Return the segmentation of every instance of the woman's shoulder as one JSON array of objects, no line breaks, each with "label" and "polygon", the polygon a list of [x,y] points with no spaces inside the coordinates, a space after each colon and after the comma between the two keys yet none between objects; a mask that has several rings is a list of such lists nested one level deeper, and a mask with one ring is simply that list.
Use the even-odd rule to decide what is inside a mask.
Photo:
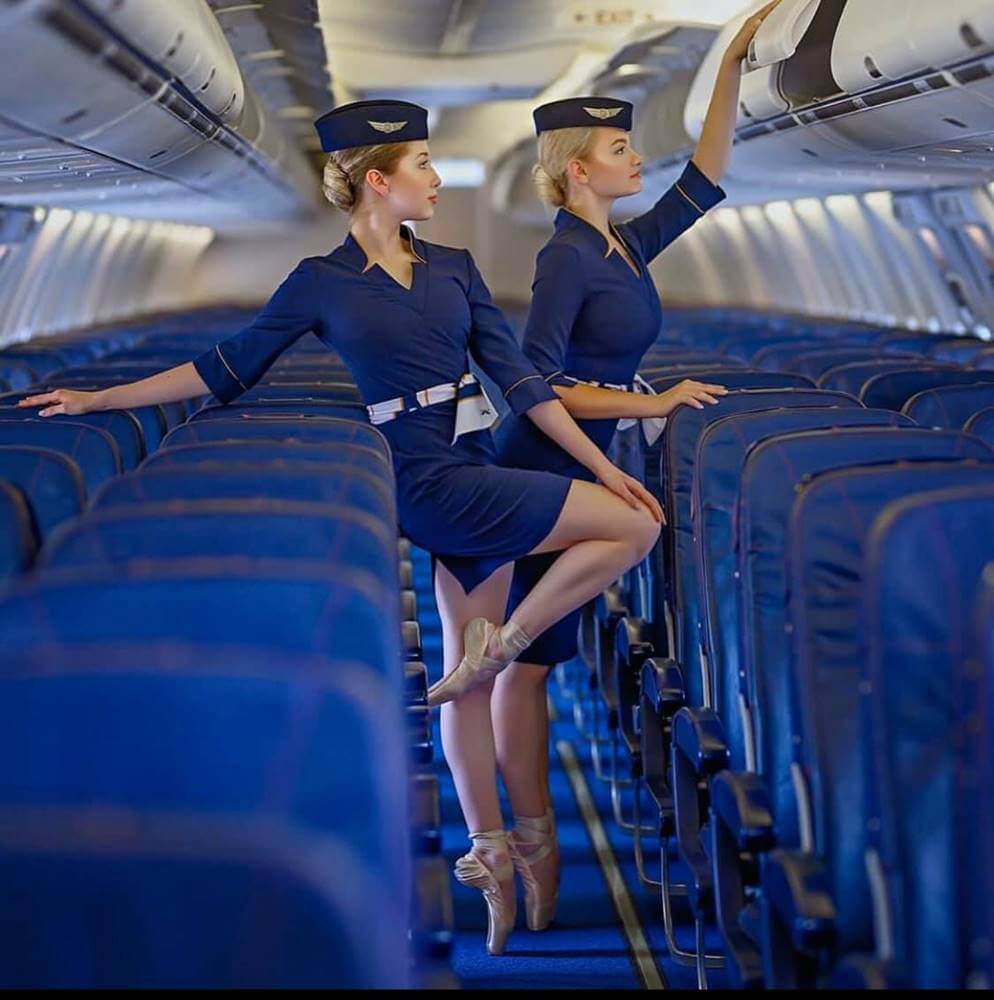
[{"label": "woman's shoulder", "polygon": [[463,265],[468,261],[475,264],[472,254],[467,248],[454,247],[421,239],[417,243],[417,247],[428,253],[434,260],[446,261]]},{"label": "woman's shoulder", "polygon": [[575,270],[581,266],[584,247],[582,241],[576,239],[573,233],[568,231],[556,231],[540,249],[536,257],[536,265],[541,267],[545,270],[562,268]]}]

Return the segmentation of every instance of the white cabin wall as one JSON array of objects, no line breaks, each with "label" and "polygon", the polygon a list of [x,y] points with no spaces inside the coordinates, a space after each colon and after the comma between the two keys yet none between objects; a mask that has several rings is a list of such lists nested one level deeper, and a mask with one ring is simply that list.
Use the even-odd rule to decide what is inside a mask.
[{"label": "white cabin wall", "polygon": [[138,220],[82,211],[35,209],[35,227],[22,242],[0,244],[0,346],[59,331],[125,319],[139,315],[189,307],[196,301],[191,293],[199,260],[215,234],[207,227]]},{"label": "white cabin wall", "polygon": [[[924,241],[895,218],[892,194],[883,191],[860,195],[843,195],[715,210],[653,261],[650,270],[665,304],[739,305],[933,330],[964,331],[964,325],[941,274]],[[978,316],[977,326],[989,325],[994,317]],[[988,197],[981,189],[977,197]]]},{"label": "white cabin wall", "polygon": [[219,237],[204,256],[196,274],[191,293],[198,305],[233,303],[250,307],[263,304],[303,257],[325,255],[339,245],[347,233],[348,217],[329,206],[312,224],[274,227],[242,234],[229,233]]}]

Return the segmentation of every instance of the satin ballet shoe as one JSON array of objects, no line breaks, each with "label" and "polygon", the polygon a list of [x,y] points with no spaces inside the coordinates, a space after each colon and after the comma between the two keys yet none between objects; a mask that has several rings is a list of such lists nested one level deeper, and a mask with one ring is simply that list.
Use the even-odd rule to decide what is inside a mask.
[{"label": "satin ballet shoe", "polygon": [[[510,622],[498,627],[483,617],[470,619],[464,629],[464,655],[458,666],[429,688],[428,695],[428,706],[433,707],[458,698],[470,690],[492,679],[530,645],[532,640],[516,623]],[[494,633],[498,635],[501,657],[492,657],[485,655]]]},{"label": "satin ballet shoe", "polygon": [[[457,860],[455,866],[455,877],[461,884],[481,890],[487,906],[488,915],[487,950],[490,955],[502,955],[507,939],[515,925],[517,904],[516,893],[512,893],[510,903],[505,898],[499,883],[513,880],[515,868],[506,831],[502,828],[469,835],[474,847],[471,851]],[[499,852],[503,859],[490,868],[478,852],[489,851]]]},{"label": "satin ballet shoe", "polygon": [[551,872],[546,872],[544,880],[540,882],[533,869],[547,858],[558,853],[553,813],[550,808],[543,817],[515,817],[515,824],[508,837],[512,860],[524,887],[527,928],[533,931],[542,931],[550,925],[554,917],[558,899],[559,866],[557,861]]}]

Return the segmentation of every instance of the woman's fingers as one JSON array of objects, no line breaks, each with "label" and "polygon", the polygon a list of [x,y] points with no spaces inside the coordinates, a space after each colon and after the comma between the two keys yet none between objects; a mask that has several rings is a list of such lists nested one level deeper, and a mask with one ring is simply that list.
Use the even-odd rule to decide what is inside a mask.
[{"label": "woman's fingers", "polygon": [[649,511],[657,522],[660,522],[662,518],[662,509],[658,501],[652,493],[637,480],[629,479],[630,487],[644,506],[646,506]]},{"label": "woman's fingers", "polygon": [[17,403],[17,407],[42,405],[53,402],[57,402],[59,398],[56,392],[50,392],[24,398]]}]

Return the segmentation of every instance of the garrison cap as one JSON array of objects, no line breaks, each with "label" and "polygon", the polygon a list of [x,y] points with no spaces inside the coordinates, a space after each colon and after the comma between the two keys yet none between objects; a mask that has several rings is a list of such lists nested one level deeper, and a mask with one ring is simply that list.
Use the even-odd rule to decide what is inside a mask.
[{"label": "garrison cap", "polygon": [[419,105],[404,101],[392,100],[351,102],[329,111],[313,122],[323,150],[328,152],[355,147],[428,139],[427,110]]},{"label": "garrison cap", "polygon": [[600,126],[616,127],[627,131],[631,131],[633,105],[628,101],[593,96],[563,99],[541,105],[532,112],[537,135],[547,131],[566,128]]}]

